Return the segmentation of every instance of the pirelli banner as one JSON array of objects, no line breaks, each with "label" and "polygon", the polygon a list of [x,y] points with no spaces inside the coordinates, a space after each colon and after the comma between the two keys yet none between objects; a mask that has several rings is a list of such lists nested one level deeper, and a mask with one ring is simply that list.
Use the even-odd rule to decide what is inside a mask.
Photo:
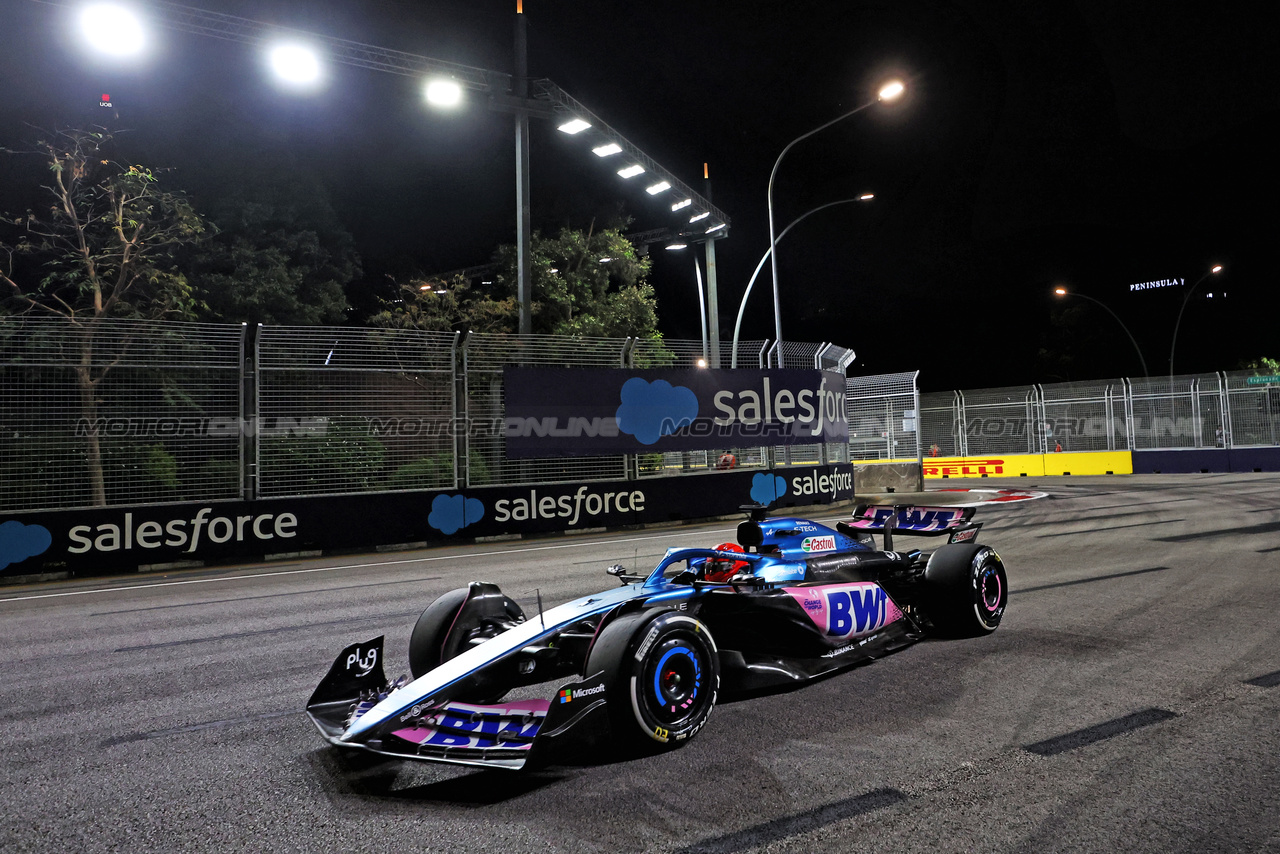
[{"label": "pirelli banner", "polygon": [[730,447],[847,442],[849,433],[843,374],[828,371],[784,369],[768,370],[663,369],[653,370],[552,368],[507,366],[503,372],[506,450],[509,458],[536,458],[722,449]]},{"label": "pirelli banner", "polygon": [[984,457],[925,457],[923,464],[923,478],[930,479],[1005,477],[1029,477],[1081,475],[1132,474],[1133,470],[1132,454],[1128,451],[1108,452],[1080,452],[992,456]]},{"label": "pirelli banner", "polygon": [[410,546],[495,536],[567,532],[658,522],[734,515],[743,504],[760,503],[778,509],[848,500],[853,498],[853,467],[847,463],[761,471],[744,470],[652,479],[477,488],[436,491],[160,505],[42,512],[0,513],[0,576],[95,575],[196,564],[213,564],[337,551],[370,551],[379,546]]}]

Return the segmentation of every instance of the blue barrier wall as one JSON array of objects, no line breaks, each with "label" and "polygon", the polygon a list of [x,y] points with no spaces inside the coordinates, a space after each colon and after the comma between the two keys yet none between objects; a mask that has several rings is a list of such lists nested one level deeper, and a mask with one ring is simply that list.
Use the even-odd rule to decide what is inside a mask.
[{"label": "blue barrier wall", "polygon": [[1256,448],[1164,450],[1133,451],[1133,474],[1155,473],[1182,473],[1273,472],[1280,471],[1280,447]]}]

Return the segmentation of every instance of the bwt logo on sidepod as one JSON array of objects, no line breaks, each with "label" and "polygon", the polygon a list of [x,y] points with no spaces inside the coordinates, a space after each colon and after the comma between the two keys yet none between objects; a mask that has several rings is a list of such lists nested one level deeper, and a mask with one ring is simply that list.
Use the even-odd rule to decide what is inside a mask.
[{"label": "bwt logo on sidepod", "polygon": [[901,613],[883,589],[873,583],[863,582],[811,588],[785,588],[819,629],[829,638],[840,639],[871,633],[900,618]]},{"label": "bwt logo on sidepod", "polygon": [[827,615],[827,635],[842,637],[874,631],[887,623],[887,593],[877,586],[872,585],[861,589],[835,590],[826,593]]}]

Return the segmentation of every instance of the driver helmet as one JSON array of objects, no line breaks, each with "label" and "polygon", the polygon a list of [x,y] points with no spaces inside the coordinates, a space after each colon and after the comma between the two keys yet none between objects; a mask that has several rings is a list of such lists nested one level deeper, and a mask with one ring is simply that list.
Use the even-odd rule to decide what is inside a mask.
[{"label": "driver helmet", "polygon": [[[742,560],[736,560],[717,558],[710,558],[706,560],[704,576],[706,580],[716,582],[725,582],[738,573],[749,568],[749,562]],[[714,550],[743,553],[744,549],[736,543],[728,542],[715,545]]]}]

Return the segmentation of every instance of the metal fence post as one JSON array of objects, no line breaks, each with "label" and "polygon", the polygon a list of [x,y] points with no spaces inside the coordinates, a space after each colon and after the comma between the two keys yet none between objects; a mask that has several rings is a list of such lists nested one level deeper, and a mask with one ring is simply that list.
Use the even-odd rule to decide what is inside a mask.
[{"label": "metal fence post", "polygon": [[1230,399],[1229,379],[1224,372],[1218,372],[1221,419],[1223,431],[1223,448],[1232,448],[1232,429]]},{"label": "metal fence post", "polygon": [[258,403],[257,370],[258,358],[257,335],[261,323],[251,327],[246,323],[242,323],[239,360],[242,372],[239,403],[241,480],[240,487],[240,497],[244,500],[254,500],[257,496],[258,460]]},{"label": "metal fence post", "polygon": [[1106,387],[1104,399],[1105,417],[1107,436],[1107,451],[1115,451],[1115,443],[1114,438],[1115,430],[1114,407],[1114,385],[1110,383]]},{"label": "metal fence post", "polygon": [[1135,434],[1133,388],[1131,380],[1127,378],[1122,378],[1124,397],[1124,403],[1127,450],[1133,451],[1137,450]]},{"label": "metal fence post", "polygon": [[457,489],[460,485],[460,472],[462,463],[468,451],[472,425],[465,408],[465,398],[460,401],[460,386],[458,374],[459,345],[462,334],[460,330],[456,332],[450,348],[450,387],[452,391],[451,400],[451,430],[453,437],[453,467],[452,488]]}]

